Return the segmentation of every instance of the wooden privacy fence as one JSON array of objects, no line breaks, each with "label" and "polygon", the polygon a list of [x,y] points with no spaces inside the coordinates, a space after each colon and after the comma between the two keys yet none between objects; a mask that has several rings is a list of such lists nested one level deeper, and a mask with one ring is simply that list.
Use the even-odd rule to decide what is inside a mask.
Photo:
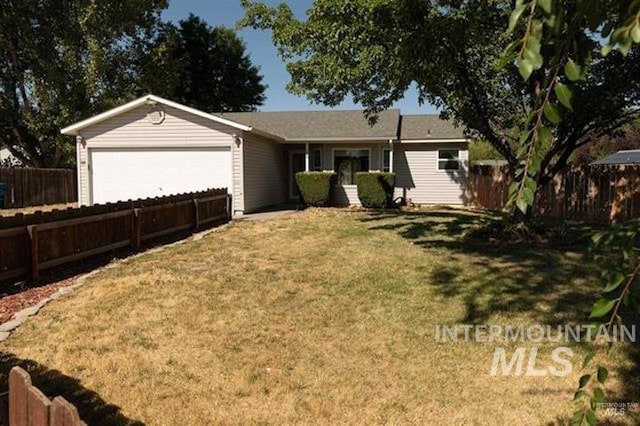
[{"label": "wooden privacy fence", "polygon": [[[552,181],[539,191],[536,198],[535,212],[540,215],[607,224],[621,222],[640,216],[640,166],[582,166],[566,169],[557,175]],[[501,210],[507,201],[508,189],[511,179],[507,169],[499,166],[472,166],[469,173],[466,192],[467,205],[493,210]]]},{"label": "wooden privacy fence", "polygon": [[12,367],[9,376],[9,426],[86,426],[86,423],[81,420],[76,407],[60,396],[55,397],[52,401],[43,394],[37,387],[33,386],[30,375],[20,367]]},{"label": "wooden privacy fence", "polygon": [[18,215],[7,218],[0,218],[0,281],[17,280],[24,278],[37,279],[42,270],[62,265],[127,247],[137,250],[147,241],[172,234],[199,228],[212,223],[230,220],[230,198],[225,188],[202,192],[157,198],[78,208],[26,215]]},{"label": "wooden privacy fence", "polygon": [[31,206],[72,203],[77,201],[77,195],[76,174],[75,170],[65,169],[21,168],[0,168],[0,183],[8,184],[5,196],[5,204],[0,206],[0,208],[19,208]]}]

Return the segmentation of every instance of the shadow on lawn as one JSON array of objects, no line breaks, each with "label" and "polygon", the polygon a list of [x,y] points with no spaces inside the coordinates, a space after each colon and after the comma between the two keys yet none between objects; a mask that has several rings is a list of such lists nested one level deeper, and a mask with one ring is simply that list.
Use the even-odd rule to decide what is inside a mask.
[{"label": "shadow on lawn", "polygon": [[[123,425],[135,426],[144,425],[144,423],[130,419],[123,415],[120,407],[106,402],[96,393],[82,386],[81,382],[56,370],[52,370],[34,361],[17,358],[12,354],[0,352],[0,392],[6,393],[8,389],[8,373],[15,366],[20,366],[30,374],[33,385],[37,387],[50,398],[61,396],[77,407],[81,419],[89,425],[108,426],[118,426]],[[2,403],[7,407],[7,401],[4,397]]]},{"label": "shadow on lawn", "polygon": [[577,245],[568,246],[513,244],[505,244],[475,240],[466,242],[463,237],[464,232],[501,221],[501,216],[454,209],[443,208],[438,210],[388,212],[373,212],[362,220],[370,225],[368,229],[394,231],[414,244],[427,250],[432,250],[439,260],[430,272],[429,281],[443,296],[461,298],[466,308],[466,315],[463,321],[467,323],[485,323],[497,312],[531,312],[541,322],[556,324],[585,321],[598,286],[588,277],[595,277],[595,268],[584,260],[585,247]]},{"label": "shadow on lawn", "polygon": [[[503,220],[499,215],[454,209],[441,208],[427,211],[385,211],[369,213],[362,221],[369,225],[369,229],[393,231],[420,247],[433,253],[438,260],[427,277],[429,283],[443,296],[461,300],[467,310],[460,322],[470,324],[486,324],[497,314],[527,314],[538,323],[554,325],[579,324],[587,323],[591,306],[599,294],[598,272],[593,264],[586,258],[586,243],[575,243],[576,239],[569,238],[560,244],[508,244],[477,240],[467,241],[463,238],[464,232]],[[629,345],[630,357],[636,361],[631,368],[619,370],[620,377],[625,377],[624,389],[617,401],[640,402],[640,348]],[[587,227],[576,225],[579,232],[584,232]]]}]

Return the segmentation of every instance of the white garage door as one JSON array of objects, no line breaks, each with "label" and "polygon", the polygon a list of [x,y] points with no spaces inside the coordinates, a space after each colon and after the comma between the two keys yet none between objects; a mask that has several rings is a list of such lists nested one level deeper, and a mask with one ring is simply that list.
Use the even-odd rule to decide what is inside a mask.
[{"label": "white garage door", "polygon": [[92,149],[90,154],[92,181],[93,204],[169,195],[215,188],[227,187],[231,193],[232,166],[230,148],[203,148],[191,149],[178,148],[174,149]]}]

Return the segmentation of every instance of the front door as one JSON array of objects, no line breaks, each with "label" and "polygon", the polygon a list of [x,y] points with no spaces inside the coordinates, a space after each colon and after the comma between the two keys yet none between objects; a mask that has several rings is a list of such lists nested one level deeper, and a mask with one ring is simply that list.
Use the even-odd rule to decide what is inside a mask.
[{"label": "front door", "polygon": [[292,151],[290,154],[290,195],[291,199],[296,199],[296,200],[300,198],[300,194],[295,178],[296,173],[300,172],[305,171],[305,153],[303,152]]}]

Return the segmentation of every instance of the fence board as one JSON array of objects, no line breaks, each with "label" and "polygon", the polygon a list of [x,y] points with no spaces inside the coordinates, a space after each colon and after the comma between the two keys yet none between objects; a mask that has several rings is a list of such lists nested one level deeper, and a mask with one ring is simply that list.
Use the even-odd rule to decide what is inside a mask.
[{"label": "fence board", "polygon": [[[16,280],[22,278],[39,278],[40,271],[128,247],[138,250],[144,242],[168,235],[195,229],[199,226],[230,219],[229,196],[225,188],[195,193],[79,208],[26,215],[18,215],[0,223],[0,281]],[[1,229],[8,224],[14,227]]]},{"label": "fence board", "polygon": [[75,170],[69,169],[16,168],[0,168],[0,183],[6,183],[8,187],[5,196],[5,206],[0,205],[0,208],[19,208],[32,206],[69,203],[77,202],[77,186]]},{"label": "fence board", "polygon": [[[640,216],[640,166],[584,166],[565,169],[537,193],[535,211],[537,215],[610,224],[624,221]],[[489,166],[472,166],[469,172],[466,196],[468,205],[491,210],[502,210],[507,200],[508,187],[511,180],[508,171],[505,167]]]}]

